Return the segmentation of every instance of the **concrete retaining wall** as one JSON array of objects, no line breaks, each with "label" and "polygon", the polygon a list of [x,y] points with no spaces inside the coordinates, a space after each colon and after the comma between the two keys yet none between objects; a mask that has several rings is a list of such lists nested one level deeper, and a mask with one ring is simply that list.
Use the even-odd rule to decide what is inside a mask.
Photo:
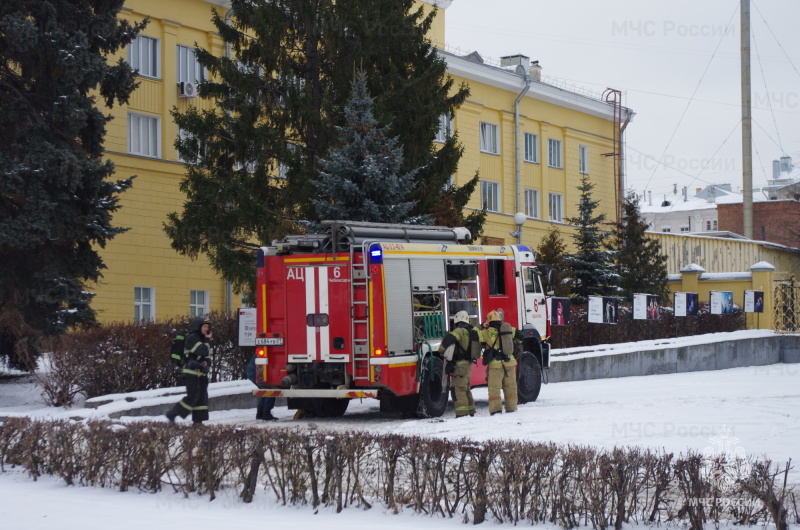
[{"label": "concrete retaining wall", "polygon": [[[722,341],[706,344],[697,344],[680,347],[604,354],[583,353],[553,357],[548,377],[550,383],[598,379],[704,371],[753,366],[762,366],[780,363],[800,363],[800,335],[773,335],[764,337]],[[87,401],[86,407],[99,408],[108,407],[108,416],[115,419],[124,416],[161,416],[185,394],[183,388],[163,389],[156,398],[151,390],[137,398],[136,393],[95,398]],[[246,381],[222,383],[223,388],[210,388],[209,407],[212,412],[217,410],[252,409],[254,418],[257,399],[252,395],[253,385]],[[286,406],[286,400],[280,397],[275,406]]]},{"label": "concrete retaining wall", "polygon": [[778,335],[757,338],[723,341],[713,343],[640,351],[623,352],[611,355],[593,355],[581,354],[573,356],[553,357],[549,377],[550,383],[608,378],[679,373],[753,366],[762,366],[780,363],[800,363],[800,335]]}]

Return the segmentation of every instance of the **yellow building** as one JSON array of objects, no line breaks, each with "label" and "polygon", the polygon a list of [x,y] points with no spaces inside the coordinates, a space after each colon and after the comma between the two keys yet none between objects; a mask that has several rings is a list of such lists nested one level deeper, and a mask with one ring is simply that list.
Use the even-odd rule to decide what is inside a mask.
[{"label": "yellow building", "polygon": [[[118,236],[100,253],[108,267],[100,284],[91,287],[96,294],[93,305],[101,322],[162,318],[216,310],[232,310],[240,303],[202,256],[195,262],[174,252],[162,228],[168,213],[181,210],[184,198],[178,187],[185,170],[173,147],[178,131],[168,112],[174,107],[183,110],[189,105],[210,105],[195,96],[200,72],[192,51],[196,44],[222,56],[227,51],[211,22],[212,6],[224,14],[230,2],[197,0],[129,0],[120,16],[134,23],[149,17],[150,23],[122,55],[140,72],[140,85],[126,106],[113,109],[105,145],[108,157],[115,163],[118,178],[136,175],[133,188],[121,195],[121,208],[112,221],[131,230]],[[507,59],[508,67],[483,64],[476,53],[462,58],[442,50],[441,54],[457,84],[468,83],[472,94],[451,120],[443,117],[441,135],[454,128],[466,150],[454,179],[459,186],[480,171],[481,187],[469,206],[475,209],[486,203],[491,211],[484,234],[494,242],[517,243],[508,233],[517,229],[512,215],[519,210],[527,215],[521,241],[533,248],[553,223],[569,230],[563,219],[577,215],[578,186],[582,172],[587,173],[595,185],[594,196],[610,221],[615,220],[619,181],[614,169],[618,157],[606,155],[620,151],[619,130],[632,114],[628,110],[541,82],[537,65],[520,56]],[[446,9],[452,1],[429,1],[424,7],[439,10],[430,36],[434,44],[443,48]]]}]

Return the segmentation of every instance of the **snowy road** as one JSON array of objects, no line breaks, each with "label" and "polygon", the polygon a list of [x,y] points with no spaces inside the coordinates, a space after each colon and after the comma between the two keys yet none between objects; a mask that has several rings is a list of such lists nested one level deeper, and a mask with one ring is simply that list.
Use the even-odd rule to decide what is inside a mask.
[{"label": "snowy road", "polygon": [[742,448],[748,455],[760,457],[766,455],[777,463],[800,458],[800,365],[775,365],[766,367],[739,368],[722,371],[598,380],[545,385],[537,402],[524,405],[515,413],[489,417],[486,388],[474,389],[478,410],[475,417],[455,419],[451,408],[440,420],[401,419],[398,414],[380,413],[376,399],[351,403],[346,415],[340,418],[292,420],[293,412],[281,407],[274,410],[280,421],[269,423],[253,420],[254,410],[211,412],[211,423],[234,423],[272,428],[282,427],[303,429],[366,430],[371,432],[484,440],[511,438],[591,445],[603,447],[642,445],[683,453],[690,448],[701,452],[707,448],[717,449],[723,443]]}]

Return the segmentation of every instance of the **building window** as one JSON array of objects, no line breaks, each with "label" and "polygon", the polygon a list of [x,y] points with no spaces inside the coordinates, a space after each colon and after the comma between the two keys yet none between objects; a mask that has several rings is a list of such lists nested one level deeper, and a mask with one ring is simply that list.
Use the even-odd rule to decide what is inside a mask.
[{"label": "building window", "polygon": [[715,232],[718,228],[718,224],[717,220],[713,220],[713,229]]},{"label": "building window", "polygon": [[491,212],[500,212],[499,200],[500,186],[498,182],[485,181],[481,181],[481,208],[485,208]]},{"label": "building window", "polygon": [[152,116],[128,113],[129,153],[143,156],[159,158],[160,130],[160,118]]},{"label": "building window", "polygon": [[588,174],[588,146],[580,145],[579,148],[579,173],[584,174]]},{"label": "building window", "polygon": [[663,227],[662,228],[662,232],[665,233],[670,233],[671,231],[671,227],[667,226]]},{"label": "building window", "polygon": [[530,218],[539,218],[539,191],[532,189],[524,189],[524,201],[525,215]]},{"label": "building window", "polygon": [[548,162],[549,166],[555,168],[563,169],[562,160],[562,142],[558,140],[548,139],[548,156],[549,154]]},{"label": "building window", "polygon": [[138,75],[154,78],[159,78],[159,40],[155,38],[139,35],[128,45],[128,62],[133,69],[138,71]]},{"label": "building window", "polygon": [[529,133],[524,133],[524,161],[531,163],[539,163],[539,146],[538,135]]},{"label": "building window", "polygon": [[480,122],[480,148],[481,152],[493,154],[499,154],[498,135],[498,126],[496,125],[484,122]]},{"label": "building window", "polygon": [[442,114],[439,118],[439,123],[434,141],[442,143],[446,142],[449,137],[452,136],[451,121],[451,116],[448,114]]},{"label": "building window", "polygon": [[689,232],[690,230],[689,226],[687,225],[681,225],[680,228],[680,232]]},{"label": "building window", "polygon": [[552,221],[556,221],[560,222],[563,221],[563,195],[555,193],[549,193],[549,219]]},{"label": "building window", "polygon": [[134,319],[135,323],[150,322],[154,321],[155,309],[155,299],[154,288],[146,287],[134,287]]},{"label": "building window", "polygon": [[706,223],[706,230],[709,231],[711,230],[711,224],[712,226],[711,220],[707,220]]},{"label": "building window", "polygon": [[189,132],[179,128],[178,131],[178,139],[181,144],[188,148],[191,148],[193,156],[191,160],[185,160],[181,155],[180,150],[177,150],[177,161],[185,163],[189,163],[193,165],[199,165],[205,155],[205,144],[199,141]]},{"label": "building window", "polygon": [[191,317],[202,316],[208,314],[209,310],[209,295],[208,291],[202,290],[190,290],[190,310],[189,312]]},{"label": "building window", "polygon": [[204,72],[203,68],[197,60],[195,56],[195,49],[178,44],[177,49],[177,79],[178,83],[185,82],[197,83],[204,79]]}]

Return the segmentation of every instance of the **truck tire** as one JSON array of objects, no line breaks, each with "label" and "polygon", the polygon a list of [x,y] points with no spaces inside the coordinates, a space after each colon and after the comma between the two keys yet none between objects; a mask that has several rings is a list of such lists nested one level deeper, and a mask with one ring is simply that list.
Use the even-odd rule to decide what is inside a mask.
[{"label": "truck tire", "polygon": [[449,377],[444,376],[442,359],[434,356],[433,363],[433,380],[431,380],[430,372],[431,366],[430,358],[426,357],[422,362],[419,398],[416,414],[418,418],[430,418],[439,417],[443,415],[447,407],[449,398]]},{"label": "truck tire", "polygon": [[518,362],[517,373],[518,399],[520,404],[531,402],[535,402],[540,392],[542,383],[542,371],[541,366],[535,355],[528,351],[522,353]]}]

